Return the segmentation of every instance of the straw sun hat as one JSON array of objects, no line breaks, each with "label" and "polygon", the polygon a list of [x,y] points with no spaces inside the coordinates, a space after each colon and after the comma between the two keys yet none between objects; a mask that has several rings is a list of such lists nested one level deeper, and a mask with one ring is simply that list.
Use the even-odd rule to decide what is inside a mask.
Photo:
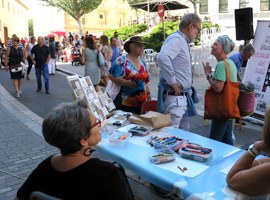
[{"label": "straw sun hat", "polygon": [[139,44],[146,44],[146,42],[143,42],[142,38],[138,36],[134,36],[133,38],[132,36],[129,40],[125,42],[124,46],[124,50],[129,53],[130,53],[130,44],[136,43]]}]

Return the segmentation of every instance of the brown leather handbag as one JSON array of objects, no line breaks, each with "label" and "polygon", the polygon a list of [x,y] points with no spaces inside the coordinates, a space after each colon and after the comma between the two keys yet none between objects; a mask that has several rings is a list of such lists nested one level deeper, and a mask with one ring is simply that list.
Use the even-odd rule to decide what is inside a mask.
[{"label": "brown leather handbag", "polygon": [[222,92],[219,93],[214,91],[214,90],[211,86],[206,90],[205,95],[205,106],[204,119],[216,119],[220,120],[233,119],[240,119],[240,114],[237,102],[238,102],[239,93],[240,93],[239,87],[239,83],[237,82],[231,82],[230,75],[230,70],[228,64],[226,60],[224,60],[224,62],[226,66],[226,81],[223,88]]}]

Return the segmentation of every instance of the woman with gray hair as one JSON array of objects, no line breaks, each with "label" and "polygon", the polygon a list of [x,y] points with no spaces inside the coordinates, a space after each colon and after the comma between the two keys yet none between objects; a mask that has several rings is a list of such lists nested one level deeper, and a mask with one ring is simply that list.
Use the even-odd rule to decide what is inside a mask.
[{"label": "woman with gray hair", "polygon": [[30,195],[33,191],[39,191],[52,196],[63,199],[88,199],[112,199],[119,200],[133,199],[133,195],[125,175],[119,168],[108,162],[103,161],[97,158],[92,158],[93,147],[100,142],[101,138],[100,128],[101,124],[100,120],[95,117],[90,111],[85,100],[79,100],[72,103],[64,103],[53,109],[44,119],[42,127],[43,136],[48,143],[60,149],[61,154],[52,155],[39,164],[37,168],[32,172],[26,181],[18,191],[16,199],[24,200],[29,199]]},{"label": "woman with gray hair", "polygon": [[[228,59],[227,56],[234,48],[235,44],[227,35],[223,35],[218,37],[211,47],[211,54],[214,55],[218,62],[217,66],[216,66],[214,75],[210,74],[212,73],[211,65],[210,67],[209,62],[203,63],[206,78],[209,82],[214,91],[218,93],[222,92],[226,81],[226,65],[228,65],[230,73],[230,82],[237,82],[237,70],[235,65],[232,60]],[[233,145],[232,132],[232,119],[221,120],[213,119],[211,125],[210,134],[209,138],[228,144]],[[212,108],[215,109],[217,108]]]}]

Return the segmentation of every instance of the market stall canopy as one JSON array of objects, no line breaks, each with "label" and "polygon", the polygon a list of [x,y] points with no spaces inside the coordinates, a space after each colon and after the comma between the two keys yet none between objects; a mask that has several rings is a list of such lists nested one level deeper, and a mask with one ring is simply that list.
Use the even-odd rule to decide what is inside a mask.
[{"label": "market stall canopy", "polygon": [[49,38],[54,37],[58,37],[58,35],[53,33],[51,33],[46,36]]},{"label": "market stall canopy", "polygon": [[64,31],[53,31],[55,32],[51,32],[57,35],[58,37],[65,36],[66,36],[66,32]]},{"label": "market stall canopy", "polygon": [[134,4],[131,5],[132,8],[142,9],[146,11],[148,11],[148,4],[149,2],[149,11],[152,12],[157,12],[157,9],[159,4],[163,4],[165,10],[173,10],[184,9],[189,8],[189,7],[183,4],[178,1],[162,0],[151,0],[148,2],[148,1],[140,3]]}]

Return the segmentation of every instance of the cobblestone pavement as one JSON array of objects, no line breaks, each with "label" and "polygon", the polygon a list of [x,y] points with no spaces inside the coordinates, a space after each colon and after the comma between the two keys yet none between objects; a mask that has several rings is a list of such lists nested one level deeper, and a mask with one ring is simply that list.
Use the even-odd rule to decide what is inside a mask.
[{"label": "cobblestone pavement", "polygon": [[37,165],[40,162],[50,155],[57,152],[57,150],[46,143],[40,135],[41,131],[41,125],[42,119],[30,111],[23,105],[16,100],[0,85],[0,118],[1,122],[0,131],[0,200],[9,199],[14,199],[17,190],[30,173]]}]

